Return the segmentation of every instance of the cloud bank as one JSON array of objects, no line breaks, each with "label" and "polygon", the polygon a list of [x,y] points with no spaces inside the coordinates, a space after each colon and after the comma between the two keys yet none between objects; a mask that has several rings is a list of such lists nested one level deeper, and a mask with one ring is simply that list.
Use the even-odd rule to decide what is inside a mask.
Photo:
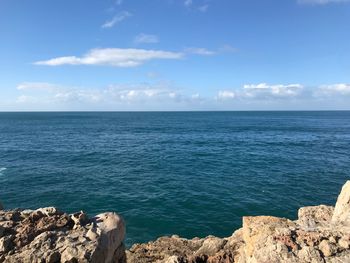
[{"label": "cloud bank", "polygon": [[66,65],[103,65],[119,67],[135,67],[140,65],[148,61],[158,59],[181,59],[183,56],[183,54],[179,52],[174,52],[158,50],[132,49],[108,48],[103,49],[93,49],[83,56],[82,57],[70,56],[59,57],[47,60],[35,62],[35,65],[57,66]]},{"label": "cloud bank", "polygon": [[[119,67],[134,67],[139,66],[150,60],[160,59],[177,60],[183,58],[187,55],[191,55],[210,56],[219,54],[236,52],[238,50],[228,44],[214,51],[200,47],[189,47],[180,52],[147,49],[129,48],[98,48],[92,49],[87,53],[81,57],[77,56],[65,56],[34,62],[35,65],[55,66],[70,65],[99,65]],[[156,35],[140,34],[135,37],[134,42],[136,44],[149,43],[158,43],[159,39]]]},{"label": "cloud bank", "polygon": [[133,84],[115,84],[102,88],[72,87],[43,82],[24,82],[17,86],[18,94],[15,104],[19,106],[25,106],[30,109],[51,110],[223,110],[257,110],[262,109],[266,110],[283,109],[293,110],[306,109],[350,109],[350,84],[342,83],[309,87],[299,84],[278,84],[272,85],[265,83],[243,85],[239,88],[227,89],[220,89],[214,94],[204,95],[197,92],[191,94],[184,89],[179,89],[165,83]]},{"label": "cloud bank", "polygon": [[93,105],[121,106],[124,105],[141,105],[146,103],[155,104],[159,103],[184,102],[190,98],[182,95],[179,91],[164,84],[159,83],[151,84],[138,84],[110,85],[107,87],[101,89],[95,88],[91,89],[78,87],[70,87],[62,85],[37,82],[24,82],[17,85],[17,90],[21,93],[17,99],[17,103],[43,103],[48,105],[53,104],[63,104],[70,105],[76,103],[80,104]]}]

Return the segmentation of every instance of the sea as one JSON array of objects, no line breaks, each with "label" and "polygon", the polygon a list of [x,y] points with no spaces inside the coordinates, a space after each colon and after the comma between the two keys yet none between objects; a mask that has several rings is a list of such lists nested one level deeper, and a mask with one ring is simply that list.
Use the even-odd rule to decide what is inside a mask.
[{"label": "sea", "polygon": [[0,113],[0,199],[6,208],[34,208],[53,206],[70,213],[82,210],[93,216],[105,211],[115,211],[124,217],[127,229],[126,244],[130,246],[135,243],[153,240],[160,236],[176,234],[188,238],[215,235],[220,237],[229,236],[242,225],[242,216],[253,215],[270,215],[295,219],[299,207],[323,204],[334,205],[342,185],[350,178],[350,111],[273,111],[269,112],[52,112]]}]

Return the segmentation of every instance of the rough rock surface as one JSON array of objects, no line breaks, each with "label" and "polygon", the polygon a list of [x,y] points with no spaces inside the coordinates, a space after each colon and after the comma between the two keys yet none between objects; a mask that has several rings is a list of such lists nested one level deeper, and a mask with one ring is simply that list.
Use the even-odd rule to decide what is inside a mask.
[{"label": "rough rock surface", "polygon": [[350,222],[350,181],[347,181],[342,188],[342,190],[339,196],[338,197],[335,207],[333,217],[332,216],[332,221],[336,223],[340,223],[349,224]]},{"label": "rough rock surface", "polygon": [[0,262],[21,262],[25,263],[38,262],[44,263],[69,262],[104,262],[108,263],[121,262],[125,262],[125,249],[123,243],[125,232],[125,226],[121,217],[114,213],[105,213],[89,219],[85,213],[79,212],[71,215],[61,212],[53,207],[48,207],[35,210],[18,210],[0,211]]},{"label": "rough rock surface", "polygon": [[141,263],[156,262],[163,263],[189,263],[210,262],[227,263],[231,262],[246,263],[267,263],[308,262],[312,263],[337,262],[350,262],[350,223],[350,189],[350,180],[343,187],[336,204],[335,208],[323,205],[299,208],[298,219],[293,221],[287,219],[268,216],[243,217],[243,227],[235,232],[230,238],[218,238],[210,236],[202,239],[196,238],[189,240],[177,236],[167,237],[162,237],[155,241],[144,244],[135,244],[127,252],[127,262],[132,263],[136,262]]},{"label": "rough rock surface", "polygon": [[159,238],[155,241],[142,244],[135,244],[126,252],[123,243],[125,232],[125,226],[123,221],[116,213],[105,213],[89,219],[85,213],[81,212],[71,215],[63,213],[53,207],[43,208],[36,210],[18,210],[0,211],[0,262],[38,262],[42,263],[69,262],[102,262],[110,263],[114,262],[141,263],[155,262],[162,263],[228,263],[232,262],[245,263],[295,263],[299,262],[322,263],[341,263],[350,262],[350,180],[343,187],[334,209],[330,206],[321,205],[300,208],[298,212],[298,219],[294,221],[288,219],[269,216],[249,216],[243,217],[243,226],[227,238],[221,238],[210,236],[203,238],[186,239],[175,236]]}]

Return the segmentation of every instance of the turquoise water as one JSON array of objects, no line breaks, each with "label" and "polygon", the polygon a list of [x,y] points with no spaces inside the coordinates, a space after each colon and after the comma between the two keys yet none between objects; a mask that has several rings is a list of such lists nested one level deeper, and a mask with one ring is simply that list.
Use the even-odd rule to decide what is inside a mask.
[{"label": "turquoise water", "polygon": [[84,210],[93,215],[105,211],[116,211],[125,217],[127,224],[127,244],[151,240],[161,235],[176,234],[187,237],[214,235],[227,236],[240,226],[242,215],[273,215],[294,218],[300,206],[334,203],[341,186],[350,176],[350,112],[178,112],[140,113],[0,113],[0,198],[7,208],[33,208],[53,205],[69,212]]}]

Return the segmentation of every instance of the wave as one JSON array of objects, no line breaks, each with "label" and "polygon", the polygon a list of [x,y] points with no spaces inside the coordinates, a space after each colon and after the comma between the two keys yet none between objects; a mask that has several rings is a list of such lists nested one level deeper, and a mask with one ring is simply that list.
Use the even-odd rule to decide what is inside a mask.
[{"label": "wave", "polygon": [[0,176],[2,173],[3,172],[8,169],[5,167],[0,167]]}]

